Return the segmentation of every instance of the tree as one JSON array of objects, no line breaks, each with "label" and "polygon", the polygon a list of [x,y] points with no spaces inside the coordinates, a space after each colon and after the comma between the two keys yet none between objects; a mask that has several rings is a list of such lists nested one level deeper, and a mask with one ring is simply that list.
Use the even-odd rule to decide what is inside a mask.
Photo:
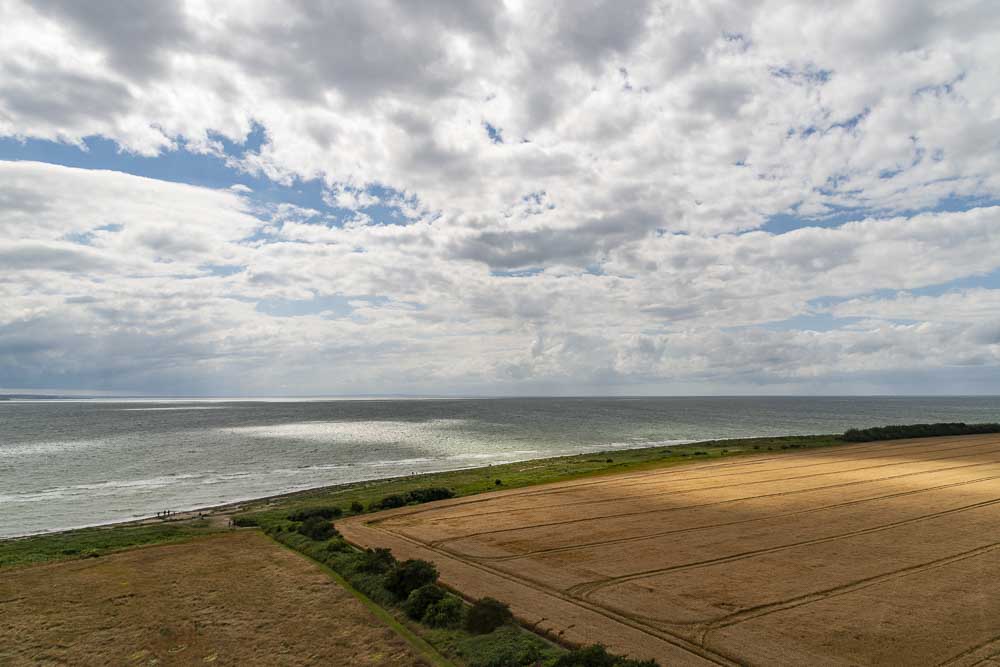
[{"label": "tree", "polygon": [[425,625],[438,628],[458,626],[462,621],[464,610],[464,606],[461,600],[453,595],[446,595],[444,598],[427,608],[422,620]]},{"label": "tree", "polygon": [[375,574],[380,574],[388,572],[394,568],[396,564],[396,560],[389,548],[376,548],[374,549],[367,549],[359,555],[359,560],[358,569],[364,572]]},{"label": "tree", "polygon": [[406,599],[411,592],[425,585],[435,583],[438,577],[438,571],[432,563],[417,559],[411,559],[398,564],[389,574],[386,579],[385,588],[401,599]]},{"label": "tree", "polygon": [[298,532],[313,540],[320,541],[329,539],[337,534],[335,527],[331,522],[319,516],[312,516],[304,521],[298,528]]},{"label": "tree", "polygon": [[608,653],[603,645],[592,645],[576,649],[562,656],[554,663],[552,667],[659,667],[657,662],[653,660],[635,660]]},{"label": "tree", "polygon": [[409,617],[415,620],[421,620],[425,615],[429,607],[442,600],[446,595],[445,591],[435,584],[427,584],[416,589],[411,592],[403,606],[404,610]]},{"label": "tree", "polygon": [[468,631],[474,634],[485,634],[489,633],[513,620],[513,616],[507,604],[490,597],[485,597],[476,601],[469,610],[466,617],[465,626]]}]

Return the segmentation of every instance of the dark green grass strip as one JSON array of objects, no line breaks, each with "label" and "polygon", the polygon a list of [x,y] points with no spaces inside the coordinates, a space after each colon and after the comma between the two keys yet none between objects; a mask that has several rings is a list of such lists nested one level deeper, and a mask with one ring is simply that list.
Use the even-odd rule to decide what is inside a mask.
[{"label": "dark green grass strip", "polygon": [[207,521],[197,521],[143,525],[99,527],[0,541],[0,570],[62,560],[95,557],[139,546],[178,542],[215,533],[219,530],[212,528]]}]

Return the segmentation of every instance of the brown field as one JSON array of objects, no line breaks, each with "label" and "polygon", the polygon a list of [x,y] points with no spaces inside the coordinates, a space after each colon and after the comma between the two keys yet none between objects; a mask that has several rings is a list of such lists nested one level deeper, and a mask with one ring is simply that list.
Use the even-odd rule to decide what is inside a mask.
[{"label": "brown field", "polygon": [[362,545],[391,547],[398,557],[423,557],[437,562],[443,581],[471,597],[489,595],[508,602],[521,621],[574,643],[602,642],[619,652],[659,659],[663,665],[747,664],[774,665],[1000,665],[1000,435],[985,435],[858,444],[778,455],[768,454],[514,490],[361,516],[338,524],[347,538]]},{"label": "brown field", "polygon": [[240,531],[185,543],[135,549],[100,558],[29,567],[0,574],[0,665],[364,665],[407,666],[425,664],[396,633],[378,621],[364,605],[304,557],[285,549],[255,531]]}]

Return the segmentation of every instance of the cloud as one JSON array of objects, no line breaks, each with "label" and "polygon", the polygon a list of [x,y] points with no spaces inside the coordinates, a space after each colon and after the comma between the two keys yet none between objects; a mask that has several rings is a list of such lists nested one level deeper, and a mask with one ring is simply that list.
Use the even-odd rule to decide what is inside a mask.
[{"label": "cloud", "polygon": [[[126,153],[165,158],[189,151],[219,157],[234,178],[251,174],[254,185],[211,188],[33,162],[0,162],[0,376],[17,378],[8,384],[184,391],[261,391],[293,385],[298,393],[403,391],[454,392],[741,390],[765,387],[823,392],[828,383],[863,376],[865,388],[917,373],[997,365],[995,274],[1000,268],[1000,118],[995,110],[1000,76],[1000,11],[995,3],[852,2],[829,6],[780,3],[557,2],[552,4],[382,0],[324,7],[288,0],[244,4],[81,4],[39,0],[0,4],[0,136],[80,144],[93,135],[112,139]],[[286,318],[268,314],[268,303],[343,304]],[[307,202],[297,195],[307,186],[321,193]]]}]

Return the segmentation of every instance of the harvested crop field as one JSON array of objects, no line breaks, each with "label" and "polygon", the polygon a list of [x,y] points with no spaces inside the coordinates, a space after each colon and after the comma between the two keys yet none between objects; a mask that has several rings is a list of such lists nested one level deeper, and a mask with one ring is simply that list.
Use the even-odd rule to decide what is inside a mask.
[{"label": "harvested crop field", "polygon": [[255,531],[239,531],[184,543],[135,549],[98,558],[35,566],[0,573],[0,665],[180,665],[201,664],[224,665],[425,665],[396,633],[378,621],[366,607],[309,560],[280,546]]},{"label": "harvested crop field", "polygon": [[664,665],[749,664],[825,665],[990,664],[1000,660],[1000,455],[1000,437],[995,434],[864,443],[775,455],[765,453],[664,469],[601,477],[469,497],[353,518],[338,524],[345,536],[357,544],[391,547],[398,557],[424,557],[438,564],[444,582],[473,598],[488,595],[507,601],[521,621],[574,643],[602,642],[618,652],[659,659]]}]

